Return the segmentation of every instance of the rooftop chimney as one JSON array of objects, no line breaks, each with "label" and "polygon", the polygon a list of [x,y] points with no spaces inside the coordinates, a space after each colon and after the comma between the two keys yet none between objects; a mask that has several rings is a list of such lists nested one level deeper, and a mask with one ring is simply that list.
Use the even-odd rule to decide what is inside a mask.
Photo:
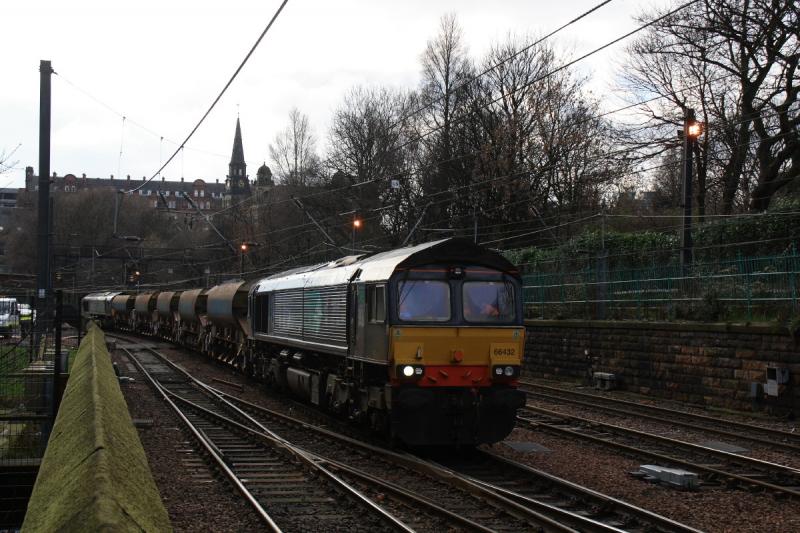
[{"label": "rooftop chimney", "polygon": [[182,176],[181,178],[181,182],[184,182],[184,178]]},{"label": "rooftop chimney", "polygon": [[82,173],[82,178],[85,179],[86,179],[87,175],[86,177],[86,173]]},{"label": "rooftop chimney", "polygon": [[127,175],[127,181],[130,181],[130,175]]},{"label": "rooftop chimney", "polygon": [[114,178],[113,174],[111,174],[110,177],[111,180],[115,179]]}]

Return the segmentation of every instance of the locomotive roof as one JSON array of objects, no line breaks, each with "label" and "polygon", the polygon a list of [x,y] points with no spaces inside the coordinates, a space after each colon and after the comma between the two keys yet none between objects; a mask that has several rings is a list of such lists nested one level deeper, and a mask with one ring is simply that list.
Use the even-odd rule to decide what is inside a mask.
[{"label": "locomotive roof", "polygon": [[92,293],[85,296],[84,299],[89,300],[108,300],[112,299],[115,295],[123,294],[119,291],[104,291],[102,292]]},{"label": "locomotive roof", "polygon": [[395,249],[371,255],[363,255],[347,256],[334,261],[298,268],[272,275],[254,284],[252,290],[258,292],[295,288],[345,284],[352,280],[359,270],[358,280],[364,282],[387,281],[396,270],[442,262],[451,262],[459,264],[484,266],[518,276],[517,270],[512,264],[499,254],[465,239],[451,238],[413,246]]}]

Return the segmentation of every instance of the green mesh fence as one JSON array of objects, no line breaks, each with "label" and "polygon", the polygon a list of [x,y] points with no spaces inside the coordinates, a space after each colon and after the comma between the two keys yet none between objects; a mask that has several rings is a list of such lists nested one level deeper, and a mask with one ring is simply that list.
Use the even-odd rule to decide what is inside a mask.
[{"label": "green mesh fence", "polygon": [[800,312],[798,304],[798,286],[800,282],[800,257],[794,245],[787,252],[779,255],[752,257],[739,256],[733,259],[696,263],[684,269],[676,259],[664,264],[647,268],[608,270],[601,258],[592,266],[577,271],[527,274],[523,276],[523,295],[527,318],[639,319],[740,320],[784,320]]}]

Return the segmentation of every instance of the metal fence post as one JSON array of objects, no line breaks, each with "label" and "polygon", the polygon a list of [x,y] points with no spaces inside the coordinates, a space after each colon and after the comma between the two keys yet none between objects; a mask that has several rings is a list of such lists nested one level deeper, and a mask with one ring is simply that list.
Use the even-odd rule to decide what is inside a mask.
[{"label": "metal fence post", "polygon": [[790,249],[791,251],[787,265],[787,274],[789,278],[789,284],[791,295],[793,312],[798,313],[797,279],[798,273],[800,273],[800,269],[798,269],[798,256],[796,243],[792,241]]},{"label": "metal fence post", "polygon": [[63,316],[63,294],[62,290],[56,290],[55,326],[54,343],[53,378],[53,403],[52,407],[53,415],[53,424],[57,415],[61,397],[59,393],[61,368],[62,324]]},{"label": "metal fence post", "polygon": [[749,266],[747,261],[739,251],[737,254],[737,259],[740,264],[740,269],[745,279],[745,284],[747,308],[747,320],[752,321],[752,297],[751,278],[749,270]]}]

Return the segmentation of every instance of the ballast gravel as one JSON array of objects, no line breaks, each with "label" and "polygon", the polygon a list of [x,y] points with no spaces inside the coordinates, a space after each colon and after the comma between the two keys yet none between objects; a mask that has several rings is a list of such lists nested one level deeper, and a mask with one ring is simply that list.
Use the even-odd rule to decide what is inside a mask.
[{"label": "ballast gravel", "polygon": [[[600,446],[581,443],[535,431],[518,428],[508,437],[507,442],[535,442],[551,451],[520,453],[501,442],[488,448],[506,457],[657,513],[702,531],[726,533],[764,532],[800,532],[800,502],[745,488],[704,488],[697,491],[684,491],[640,480],[629,475],[644,462],[630,458]],[[263,529],[256,516],[238,500],[221,478],[216,484],[195,486],[190,478],[181,480],[174,467],[182,459],[176,449],[189,439],[177,429],[178,423],[160,400],[154,398],[145,383],[122,386],[134,418],[159,417],[161,422],[140,431],[156,482],[160,489],[176,531],[254,531]],[[287,404],[260,390],[262,386],[221,365],[178,349],[161,349],[177,363],[215,387],[252,402],[281,410],[292,410]],[[212,377],[239,385],[243,389],[212,381]],[[636,427],[647,431],[649,422],[639,420]],[[664,428],[654,427],[649,428],[653,433]],[[782,424],[767,422],[763,425],[778,426]],[[647,403],[660,404],[657,399]]]},{"label": "ballast gravel", "polygon": [[148,459],[153,477],[176,532],[198,532],[203,531],[226,532],[237,532],[264,531],[264,525],[257,516],[232,489],[228,482],[202,461],[202,454],[191,453],[195,443],[183,428],[182,424],[163,400],[156,395],[139,372],[132,370],[126,356],[117,351],[112,356],[124,375],[134,378],[136,382],[123,384],[121,388],[133,419],[153,420],[152,426],[139,428],[138,432]]}]

